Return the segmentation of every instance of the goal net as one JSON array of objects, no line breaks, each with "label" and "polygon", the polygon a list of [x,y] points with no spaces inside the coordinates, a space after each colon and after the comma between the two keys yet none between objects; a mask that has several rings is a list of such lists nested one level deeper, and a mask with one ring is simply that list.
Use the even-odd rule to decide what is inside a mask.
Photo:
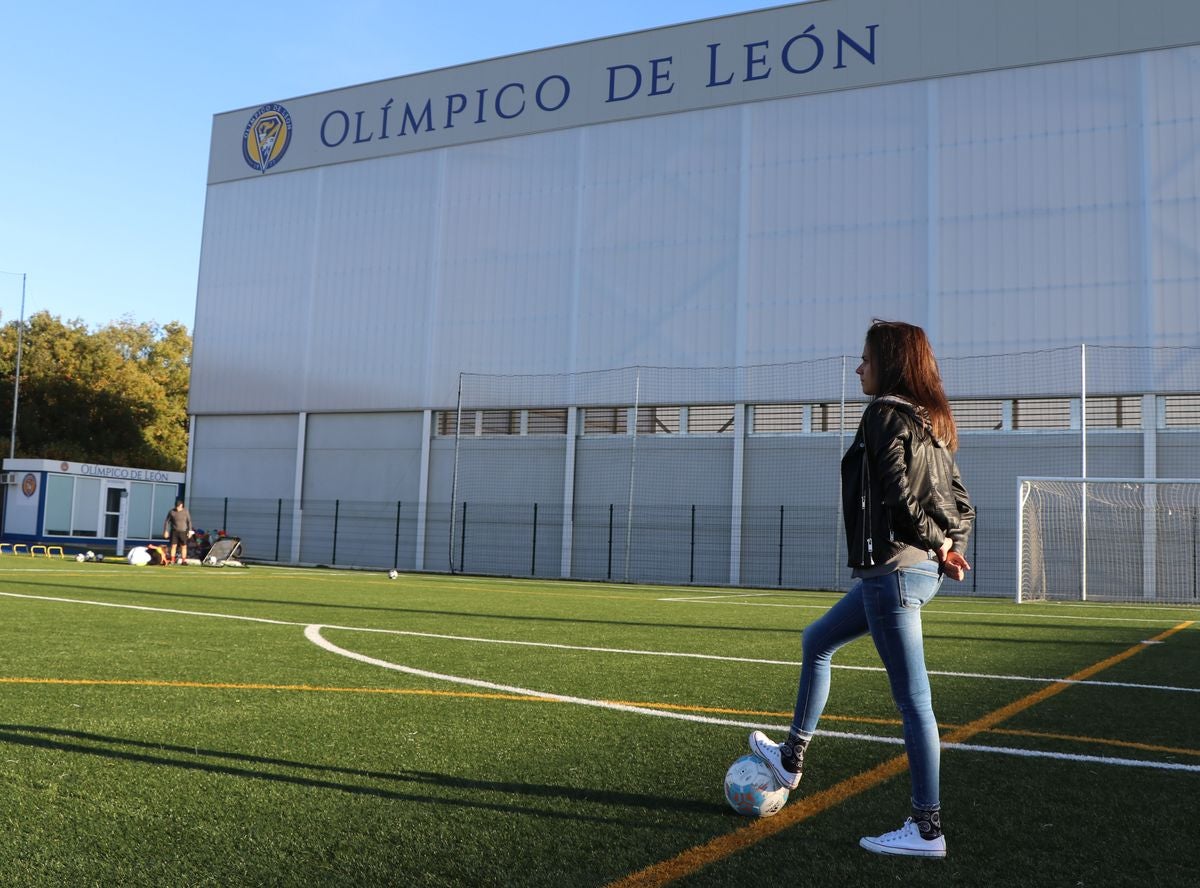
[{"label": "goal net", "polygon": [[1082,600],[1143,603],[1147,601],[1198,604],[1197,563],[1200,558],[1200,479],[1150,480],[1144,479],[1020,478],[1018,486],[1018,546],[1017,601]]}]

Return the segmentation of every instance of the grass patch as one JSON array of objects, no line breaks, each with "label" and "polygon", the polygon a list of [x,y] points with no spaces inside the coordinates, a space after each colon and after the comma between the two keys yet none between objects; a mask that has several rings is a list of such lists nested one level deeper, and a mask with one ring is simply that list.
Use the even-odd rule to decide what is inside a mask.
[{"label": "grass patch", "polygon": [[[720,785],[726,767],[744,748],[747,723],[786,727],[797,684],[800,630],[836,599],[834,595],[785,591],[745,597],[729,591],[443,577],[264,568],[214,570],[1,559],[0,776],[7,802],[0,838],[0,885],[605,885],[749,825],[725,806]],[[858,836],[896,828],[907,813],[908,776],[902,773],[680,878],[682,885],[729,885],[760,880],[868,886],[918,877],[929,885],[1190,885],[1195,796],[1200,787],[1200,696],[1196,679],[1200,634],[1191,626],[1152,646],[1140,643],[1200,615],[1200,609],[1011,603],[940,596],[923,611],[936,712],[946,734],[1065,677],[1137,646],[1129,658],[966,741],[1010,751],[951,750],[943,754],[943,793],[950,857],[942,863],[879,859],[856,848]],[[903,751],[873,738],[901,735],[884,674],[868,639],[841,651],[835,672],[823,729],[857,736],[817,738],[810,751],[804,785],[788,806],[847,781]],[[522,690],[647,707],[711,720],[705,723],[526,696]],[[305,638],[312,624],[326,641],[377,663],[337,655]]]}]

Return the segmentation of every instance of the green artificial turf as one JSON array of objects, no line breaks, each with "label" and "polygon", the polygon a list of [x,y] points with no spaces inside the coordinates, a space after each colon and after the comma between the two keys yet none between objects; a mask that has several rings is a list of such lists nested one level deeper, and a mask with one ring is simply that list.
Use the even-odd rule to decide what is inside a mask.
[{"label": "green artificial turf", "polygon": [[[851,793],[846,782],[901,753],[895,709],[870,640],[854,642],[835,657],[836,671],[823,729],[849,735],[814,739],[803,784],[779,817],[826,790],[838,801],[766,838],[722,800],[723,771],[745,748],[746,723],[787,729],[798,676],[800,630],[837,598],[812,592],[713,590],[558,582],[271,568],[148,568],[0,557],[0,779],[5,801],[0,839],[0,886],[605,885],[752,826],[703,866],[671,870],[678,885],[1041,885],[1192,885],[1200,776],[1200,635],[1192,625],[1153,645],[1144,642],[1200,615],[1200,608],[1038,604],[940,596],[924,610],[927,659],[943,735],[1046,688],[1046,679],[1064,678],[1134,648],[1136,653],[1078,684],[1028,706],[965,743],[993,748],[944,751],[942,793],[950,855],[944,862],[880,859],[858,849],[858,836],[897,828],[907,813],[907,772]],[[304,632],[316,624],[326,642],[374,662],[343,656],[315,644]],[[673,718],[604,707],[604,702],[646,706]]]}]

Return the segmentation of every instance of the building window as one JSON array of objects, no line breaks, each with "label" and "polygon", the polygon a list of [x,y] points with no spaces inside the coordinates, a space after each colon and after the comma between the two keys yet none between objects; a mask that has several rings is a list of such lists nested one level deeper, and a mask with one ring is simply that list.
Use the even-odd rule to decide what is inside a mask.
[{"label": "building window", "polygon": [[734,405],[721,405],[719,406],[693,406],[688,409],[688,434],[723,433],[731,432],[734,425]]},{"label": "building window", "polygon": [[71,529],[71,515],[74,496],[74,477],[63,475],[48,474],[46,478],[46,490],[44,526],[46,535],[56,535],[69,536]]},{"label": "building window", "polygon": [[526,431],[528,435],[562,435],[567,433],[567,409],[530,409],[527,416]]},{"label": "building window", "polygon": [[520,410],[483,410],[480,428],[481,434],[485,436],[499,436],[516,435],[520,433]]},{"label": "building window", "polygon": [[75,478],[74,507],[72,518],[72,536],[99,537],[101,480],[92,478]]},{"label": "building window", "polygon": [[[459,413],[457,409],[451,410],[439,411],[435,422],[436,436],[455,437],[457,434]],[[475,435],[475,410],[462,410],[462,427],[464,435]]]},{"label": "building window", "polygon": [[1086,421],[1089,428],[1139,428],[1142,422],[1140,396],[1106,397],[1088,398],[1086,402]]},{"label": "building window", "polygon": [[680,407],[638,407],[637,434],[678,434],[680,430]]},{"label": "building window", "polygon": [[812,432],[850,432],[856,430],[866,406],[864,403],[852,402],[845,403],[843,412],[841,402],[831,402],[812,405]]},{"label": "building window", "polygon": [[1014,430],[1049,429],[1067,429],[1071,427],[1071,399],[1058,398],[1056,399],[1014,399],[1012,410],[1012,426]]},{"label": "building window", "polygon": [[961,431],[999,430],[1003,429],[1004,400],[971,400],[953,402],[951,406],[957,428]]},{"label": "building window", "polygon": [[776,405],[755,405],[753,413],[752,434],[761,434],[800,433],[804,431],[804,406],[800,404],[780,404]]},{"label": "building window", "polygon": [[627,430],[627,421],[628,407],[590,407],[584,409],[584,435],[625,434]]},{"label": "building window", "polygon": [[1200,395],[1168,395],[1163,397],[1163,423],[1165,427],[1200,427]]}]

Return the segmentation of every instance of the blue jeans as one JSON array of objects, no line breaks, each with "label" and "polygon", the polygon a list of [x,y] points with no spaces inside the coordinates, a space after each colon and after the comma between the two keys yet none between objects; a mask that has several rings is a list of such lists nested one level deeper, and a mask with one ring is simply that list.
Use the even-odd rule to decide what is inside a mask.
[{"label": "blue jeans", "polygon": [[939,807],[940,739],[931,701],[931,692],[925,664],[920,610],[939,590],[942,579],[936,562],[929,561],[880,577],[857,580],[843,598],[803,631],[802,667],[792,732],[811,739],[827,701],[830,684],[830,665],[833,654],[845,644],[870,633],[889,678],[893,699],[902,717],[904,740],[911,772],[913,805],[922,808]]}]

